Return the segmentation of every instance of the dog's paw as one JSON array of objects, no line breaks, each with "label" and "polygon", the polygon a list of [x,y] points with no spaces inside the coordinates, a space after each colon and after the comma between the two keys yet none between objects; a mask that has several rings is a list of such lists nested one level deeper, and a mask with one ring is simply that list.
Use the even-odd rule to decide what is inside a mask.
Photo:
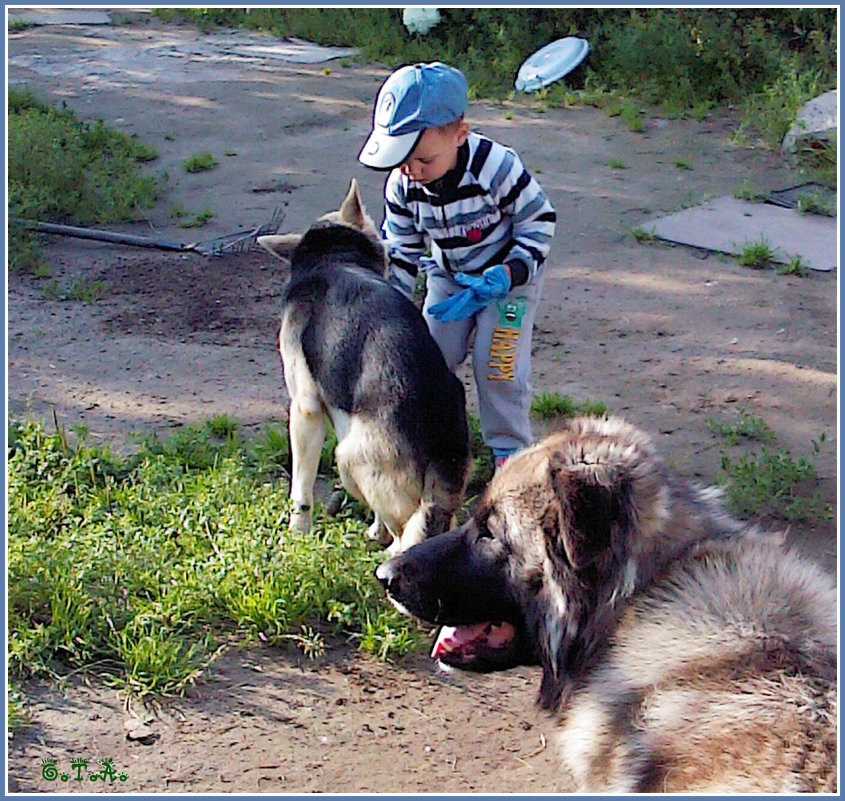
[{"label": "dog's paw", "polygon": [[389,546],[394,540],[393,536],[377,515],[375,519],[368,529],[367,535],[370,540],[374,541],[383,546]]},{"label": "dog's paw", "polygon": [[312,514],[311,507],[299,507],[292,510],[290,521],[290,529],[296,533],[306,534],[310,532],[312,527]]},{"label": "dog's paw", "polygon": [[403,549],[401,540],[397,538],[386,548],[386,553],[389,558],[393,558],[401,553]]}]

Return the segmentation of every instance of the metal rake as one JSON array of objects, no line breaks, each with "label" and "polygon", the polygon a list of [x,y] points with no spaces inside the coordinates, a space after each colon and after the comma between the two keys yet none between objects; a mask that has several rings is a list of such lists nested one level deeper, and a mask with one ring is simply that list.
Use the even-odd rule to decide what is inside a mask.
[{"label": "metal rake", "polygon": [[170,241],[97,229],[43,222],[10,217],[8,222],[42,233],[60,235],[139,247],[179,252],[195,252],[205,256],[213,257],[231,253],[242,253],[257,249],[257,240],[260,236],[277,233],[285,216],[283,209],[276,207],[270,221],[252,230],[236,232],[209,240],[190,243],[178,243]]}]

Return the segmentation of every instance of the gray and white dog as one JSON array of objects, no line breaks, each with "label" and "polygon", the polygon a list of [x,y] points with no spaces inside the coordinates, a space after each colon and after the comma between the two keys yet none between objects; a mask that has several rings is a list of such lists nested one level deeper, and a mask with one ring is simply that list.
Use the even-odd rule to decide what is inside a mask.
[{"label": "gray and white dog", "polygon": [[407,613],[442,627],[432,655],[449,666],[490,671],[522,663],[542,665],[539,703],[556,715],[559,753],[579,792],[785,793],[836,790],[837,708],[837,616],[835,583],[820,568],[782,547],[781,539],[734,520],[721,509],[718,491],[693,486],[663,468],[647,435],[619,419],[580,418],[538,444],[512,457],[495,476],[468,523],[411,549],[379,566],[376,574],[394,603]]}]

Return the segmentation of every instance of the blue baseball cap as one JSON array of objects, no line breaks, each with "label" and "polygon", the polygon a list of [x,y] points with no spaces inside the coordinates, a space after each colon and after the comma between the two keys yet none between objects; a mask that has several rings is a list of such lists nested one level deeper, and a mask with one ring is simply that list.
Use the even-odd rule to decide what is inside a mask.
[{"label": "blue baseball cap", "polygon": [[413,151],[425,130],[442,126],[457,120],[465,113],[467,106],[467,83],[463,73],[438,61],[427,64],[408,65],[397,70],[383,84],[376,99],[373,118],[373,130],[358,156],[359,161],[366,166],[384,170],[391,169],[403,163]]}]

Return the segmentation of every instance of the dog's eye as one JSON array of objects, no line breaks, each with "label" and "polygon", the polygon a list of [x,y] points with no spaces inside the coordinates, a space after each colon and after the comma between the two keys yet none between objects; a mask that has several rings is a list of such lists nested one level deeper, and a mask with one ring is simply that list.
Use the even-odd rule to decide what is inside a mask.
[{"label": "dog's eye", "polygon": [[496,537],[500,527],[500,521],[496,516],[491,514],[486,517],[483,521],[479,521],[478,530],[478,535],[479,539],[493,539]]},{"label": "dog's eye", "polygon": [[478,525],[478,539],[493,539],[494,535],[489,529],[486,524]]}]

